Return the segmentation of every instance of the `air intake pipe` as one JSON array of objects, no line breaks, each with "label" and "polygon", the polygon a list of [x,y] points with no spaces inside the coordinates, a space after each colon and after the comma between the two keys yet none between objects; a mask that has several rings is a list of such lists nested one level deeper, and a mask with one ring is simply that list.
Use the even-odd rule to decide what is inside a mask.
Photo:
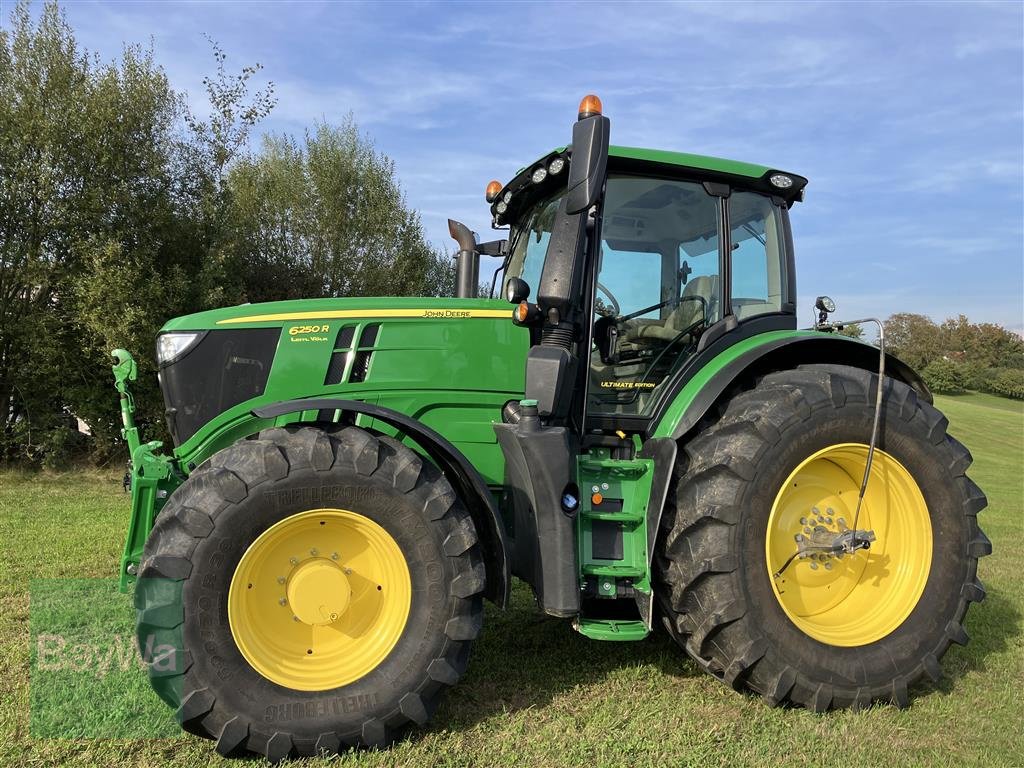
[{"label": "air intake pipe", "polygon": [[459,249],[455,256],[456,264],[456,298],[477,298],[479,283],[479,265],[480,255],[476,248],[477,244],[475,235],[467,226],[449,218],[448,223],[450,236],[457,242]]}]

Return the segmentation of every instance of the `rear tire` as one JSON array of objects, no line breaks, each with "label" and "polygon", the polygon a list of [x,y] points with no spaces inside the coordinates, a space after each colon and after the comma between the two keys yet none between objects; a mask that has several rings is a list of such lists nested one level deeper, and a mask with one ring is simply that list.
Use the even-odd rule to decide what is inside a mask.
[{"label": "rear tire", "polygon": [[[879,699],[907,706],[909,687],[923,677],[938,681],[942,656],[951,644],[968,642],[962,623],[969,604],[984,599],[985,592],[976,575],[978,558],[991,553],[991,545],[977,525],[976,515],[986,504],[985,494],[964,474],[971,462],[970,452],[946,433],[947,420],[905,384],[886,377],[878,447],[905,468],[922,494],[930,527],[931,564],[916,596],[906,604],[908,616],[875,640],[869,632],[862,640],[833,645],[815,638],[814,624],[797,626],[773,588],[773,573],[783,563],[768,564],[766,548],[771,513],[800,463],[835,444],[865,444],[870,436],[878,376],[842,366],[813,365],[766,375],[751,389],[736,395],[683,446],[677,467],[675,499],[669,499],[663,519],[657,558],[660,602],[667,630],[704,669],[733,687],[758,692],[773,706],[789,701],[816,711],[864,707]],[[846,557],[868,557],[860,552]]]},{"label": "rear tire", "polygon": [[[330,432],[311,427],[274,428],[218,452],[171,496],[147,541],[135,595],[138,640],[154,689],[173,707],[184,730],[216,740],[220,754],[258,753],[275,762],[291,755],[334,753],[347,746],[387,746],[412,725],[426,725],[446,688],[454,685],[466,669],[471,643],[481,629],[485,572],[473,522],[442,473],[399,442],[352,427]],[[293,589],[287,562],[276,551],[265,613],[268,629],[264,634],[263,672],[241,651],[235,635],[259,623],[259,611],[241,612],[232,579],[236,572],[257,582],[261,536],[272,527],[310,521],[310,510],[344,510],[327,521],[358,520],[397,553],[399,571],[409,571],[393,644],[382,647],[351,683],[325,688],[300,669],[302,653],[290,662],[298,677],[274,671],[275,609],[290,619],[296,603],[272,591],[283,582]],[[323,596],[337,594],[337,583],[330,549],[342,550],[338,562],[357,556],[347,539],[335,540],[326,553],[309,547],[297,557],[320,557],[299,583],[318,585]],[[315,617],[325,607],[308,601],[293,613]],[[388,597],[388,583],[381,593],[368,581],[364,595]],[[300,535],[319,535],[315,519]],[[370,639],[380,634],[373,627],[357,636]],[[360,577],[358,567],[343,569],[352,580]],[[340,613],[350,610],[348,598],[335,605]],[[257,656],[261,637],[250,634]]]}]

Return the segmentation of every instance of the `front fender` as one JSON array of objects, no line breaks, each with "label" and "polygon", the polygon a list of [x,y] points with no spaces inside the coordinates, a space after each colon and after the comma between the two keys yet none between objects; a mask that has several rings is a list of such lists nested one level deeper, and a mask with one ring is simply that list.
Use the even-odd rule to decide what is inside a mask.
[{"label": "front fender", "polygon": [[[815,331],[781,331],[759,334],[740,341],[708,360],[687,380],[678,384],[678,390],[653,429],[651,436],[678,439],[689,432],[735,382],[775,370],[781,370],[806,364],[829,363],[846,365],[870,371],[878,371],[879,353],[877,347],[852,338]],[[928,403],[932,403],[932,396],[923,380],[911,367],[886,352],[886,374],[903,382],[914,389]]]},{"label": "front fender", "polygon": [[[279,417],[306,411],[338,411],[369,416],[397,429],[419,446],[442,471],[468,509],[476,527],[484,553],[487,578],[485,596],[503,608],[509,600],[510,578],[506,539],[503,526],[492,495],[480,474],[460,451],[439,433],[405,414],[370,403],[334,398],[309,398],[279,402],[251,410],[253,431],[258,431]],[[238,425],[232,425],[233,431],[237,431]]]}]

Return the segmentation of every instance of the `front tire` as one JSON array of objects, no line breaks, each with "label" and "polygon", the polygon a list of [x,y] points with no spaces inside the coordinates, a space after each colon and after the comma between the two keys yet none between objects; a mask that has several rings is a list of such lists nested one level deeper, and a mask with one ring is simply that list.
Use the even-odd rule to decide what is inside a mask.
[{"label": "front tire", "polygon": [[724,404],[715,419],[685,445],[677,469],[675,498],[665,508],[657,561],[661,583],[660,601],[668,632],[709,672],[736,688],[758,692],[772,705],[789,701],[817,711],[864,706],[883,699],[905,707],[910,686],[923,677],[938,680],[941,658],[951,644],[968,642],[962,623],[969,604],[985,598],[976,574],[978,558],[991,553],[991,545],[977,525],[976,514],[987,504],[984,495],[965,473],[972,460],[968,451],[946,433],[947,420],[903,383],[886,378],[878,448],[858,529],[871,525],[880,539],[871,550],[835,557],[797,558],[776,577],[800,536],[820,528],[839,531],[852,520],[871,431],[878,376],[842,366],[809,366],[770,374]]},{"label": "front tire", "polygon": [[443,694],[465,671],[471,643],[481,629],[485,573],[472,520],[441,473],[399,442],[353,427],[331,431],[310,427],[273,428],[217,453],[172,495],[147,540],[136,595],[138,641],[154,688],[174,708],[184,729],[215,740],[220,754],[259,753],[275,762],[288,756],[338,752],[344,746],[387,746],[411,725],[425,725]]}]

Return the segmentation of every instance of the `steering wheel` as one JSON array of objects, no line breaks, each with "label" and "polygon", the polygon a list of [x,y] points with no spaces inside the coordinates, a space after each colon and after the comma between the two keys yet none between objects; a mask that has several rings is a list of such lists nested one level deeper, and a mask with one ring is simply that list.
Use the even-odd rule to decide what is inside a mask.
[{"label": "steering wheel", "polygon": [[607,297],[616,318],[620,315],[620,306],[617,300],[607,287],[597,281],[597,289]]}]

